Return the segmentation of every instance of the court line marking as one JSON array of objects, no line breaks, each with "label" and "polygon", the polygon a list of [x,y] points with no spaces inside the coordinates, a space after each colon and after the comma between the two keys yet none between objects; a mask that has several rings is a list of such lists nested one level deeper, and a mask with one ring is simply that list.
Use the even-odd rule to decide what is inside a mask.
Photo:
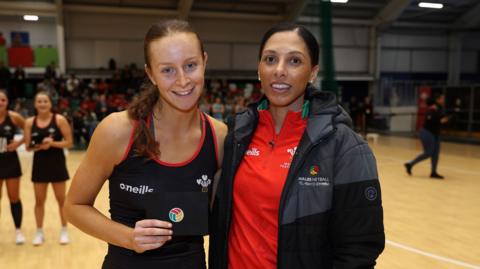
[{"label": "court line marking", "polygon": [[[474,171],[464,169],[454,168],[456,167],[446,166],[442,165],[441,167],[446,169],[451,170],[456,172],[465,174],[469,175],[480,176],[480,173],[478,173]],[[408,161],[408,160],[399,159],[397,158],[384,156],[380,155],[375,155],[378,156],[384,159],[396,161],[403,164],[404,163]]]},{"label": "court line marking", "polygon": [[464,262],[449,258],[441,256],[424,251],[405,245],[388,240],[386,240],[386,244],[406,250],[412,252],[428,257],[445,262],[453,264],[467,268],[476,269],[480,269],[480,266],[469,264]]}]

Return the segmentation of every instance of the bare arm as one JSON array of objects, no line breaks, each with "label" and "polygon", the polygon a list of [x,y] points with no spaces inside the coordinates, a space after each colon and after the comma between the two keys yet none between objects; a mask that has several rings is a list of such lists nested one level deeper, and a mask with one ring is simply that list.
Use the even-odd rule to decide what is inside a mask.
[{"label": "bare arm", "polygon": [[30,148],[31,140],[31,131],[33,123],[33,117],[29,117],[25,122],[24,129],[24,140],[26,147],[27,151],[34,151],[38,150],[31,147]]},{"label": "bare arm", "polygon": [[45,138],[42,143],[42,148],[44,149],[48,149],[49,147],[62,148],[68,148],[72,147],[73,143],[71,128],[67,120],[61,115],[57,114],[55,119],[64,139],[61,141],[54,141],[53,138],[49,137]]},{"label": "bare arm", "polygon": [[135,229],[109,219],[92,206],[101,188],[112,172],[115,165],[120,163],[129,141],[132,125],[127,116],[126,112],[119,112],[109,116],[99,124],[93,135],[85,157],[77,170],[70,187],[64,207],[64,213],[69,221],[83,231],[91,235],[114,245],[133,250],[140,253],[150,249],[158,248],[171,238],[170,223],[157,220],[142,220],[136,223]]},{"label": "bare arm", "polygon": [[[19,113],[12,111],[10,111],[9,114],[12,119],[13,123],[19,128],[24,129],[25,124],[25,120]],[[14,140],[9,144],[7,146],[7,150],[10,151],[15,151],[19,146],[23,144],[25,140],[25,136],[23,136],[22,139],[18,140]]]}]

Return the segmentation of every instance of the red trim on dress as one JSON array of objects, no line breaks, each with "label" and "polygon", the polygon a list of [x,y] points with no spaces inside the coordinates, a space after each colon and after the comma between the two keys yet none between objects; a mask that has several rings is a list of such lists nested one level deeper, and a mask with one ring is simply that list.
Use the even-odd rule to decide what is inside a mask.
[{"label": "red trim on dress", "polygon": [[206,117],[210,125],[212,131],[213,139],[215,147],[215,155],[217,163],[217,168],[220,167],[218,155],[218,148],[217,139],[214,126],[211,119],[207,116]]},{"label": "red trim on dress", "polygon": [[[162,165],[172,167],[179,167],[184,166],[188,164],[196,158],[200,152],[203,146],[206,135],[205,117],[202,112],[201,114],[200,112],[202,123],[202,134],[200,142],[197,147],[197,149],[193,156],[187,160],[179,163],[172,163],[159,160],[156,156],[153,160]],[[150,126],[150,116],[147,124]]]},{"label": "red trim on dress", "polygon": [[127,147],[121,160],[122,163],[127,158],[132,146],[134,142],[134,140],[135,132],[138,127],[139,123],[138,121],[134,121],[134,124],[129,141],[129,143]]}]

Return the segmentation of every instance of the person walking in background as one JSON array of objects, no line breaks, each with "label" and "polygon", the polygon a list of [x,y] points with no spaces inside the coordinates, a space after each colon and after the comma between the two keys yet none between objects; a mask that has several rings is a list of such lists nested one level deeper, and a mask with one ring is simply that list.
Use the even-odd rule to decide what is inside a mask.
[{"label": "person walking in background", "polygon": [[444,113],[443,108],[445,101],[445,96],[442,94],[433,94],[427,101],[428,109],[426,113],[424,126],[420,130],[419,135],[423,148],[423,153],[419,155],[414,159],[404,164],[408,175],[412,175],[412,168],[418,163],[429,158],[431,159],[431,172],[430,177],[436,179],[443,179],[444,177],[437,172],[440,150],[440,131],[443,124],[447,123],[449,119]]},{"label": "person walking in background", "polygon": [[72,132],[69,124],[65,117],[52,112],[52,102],[49,96],[46,92],[40,92],[35,95],[34,104],[37,115],[26,120],[24,133],[27,150],[34,151],[32,171],[32,179],[34,187],[35,199],[35,215],[37,230],[34,238],[32,242],[35,247],[41,245],[45,242],[43,227],[47,189],[51,182],[58,205],[62,227],[60,234],[59,244],[69,244],[69,238],[67,228],[67,222],[63,213],[63,205],[65,200],[66,188],[66,182],[69,178],[64,151],[72,146]]},{"label": "person walking in background", "polygon": [[1,198],[3,182],[6,183],[7,192],[10,203],[10,207],[16,230],[16,236],[15,240],[16,244],[22,244],[25,242],[25,238],[21,230],[23,212],[22,205],[20,198],[20,179],[22,172],[18,155],[16,149],[25,142],[23,138],[19,140],[13,140],[17,129],[23,129],[25,120],[19,113],[8,110],[8,97],[6,91],[0,88],[0,196]]}]

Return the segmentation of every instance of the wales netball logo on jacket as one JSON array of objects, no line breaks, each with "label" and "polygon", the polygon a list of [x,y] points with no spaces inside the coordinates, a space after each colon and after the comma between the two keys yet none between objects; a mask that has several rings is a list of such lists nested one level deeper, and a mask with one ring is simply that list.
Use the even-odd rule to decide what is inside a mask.
[{"label": "wales netball logo on jacket", "polygon": [[308,175],[306,176],[300,177],[297,179],[300,186],[314,187],[319,186],[326,186],[330,185],[330,180],[328,177],[324,176],[320,176],[319,174],[321,170],[319,166],[317,165],[313,165],[308,168]]},{"label": "wales netball logo on jacket", "polygon": [[208,186],[211,184],[212,180],[208,178],[208,175],[202,175],[202,177],[201,178],[196,180],[197,184],[201,186],[202,186],[202,192],[208,192]]}]

